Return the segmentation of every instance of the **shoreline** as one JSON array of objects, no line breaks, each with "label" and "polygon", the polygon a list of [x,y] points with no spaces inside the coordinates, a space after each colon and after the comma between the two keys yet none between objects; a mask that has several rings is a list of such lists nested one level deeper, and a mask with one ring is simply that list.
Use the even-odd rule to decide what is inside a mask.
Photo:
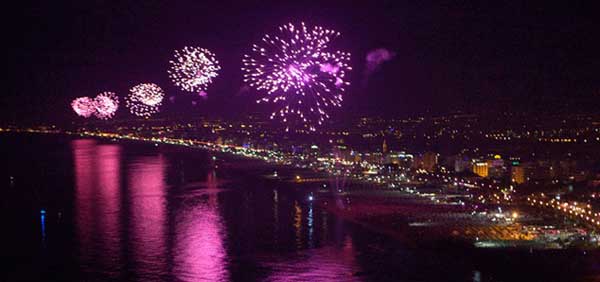
[{"label": "shoreline", "polygon": [[[364,180],[348,177],[346,186],[363,185],[377,187],[368,191],[369,195],[364,195],[363,190],[345,192],[345,200],[351,200],[351,206],[342,208],[336,207],[335,200],[340,195],[329,193],[322,199],[317,200],[316,204],[338,217],[404,243],[418,245],[424,242],[428,243],[441,241],[448,242],[454,242],[460,245],[476,248],[478,242],[493,242],[482,244],[478,247],[491,248],[525,248],[548,249],[547,243],[530,240],[520,240],[519,238],[495,237],[497,233],[510,232],[516,233],[513,227],[505,227],[483,222],[477,222],[477,218],[468,218],[468,209],[444,204],[435,204],[424,201],[413,194],[383,188],[382,184],[372,183]],[[261,161],[266,165],[281,166],[288,169],[309,171],[316,175],[330,177],[334,175],[313,169],[298,167],[279,159],[271,160],[247,153],[247,148],[229,145],[221,145],[200,141],[169,138],[145,137],[139,137],[109,133],[81,133],[66,131],[2,130],[0,133],[19,134],[40,134],[90,138],[115,142],[122,141],[151,144],[160,144],[197,149],[224,154],[230,157]],[[291,178],[277,178],[277,181],[287,181],[300,182]],[[396,195],[377,195],[378,192],[385,193],[392,191]],[[440,215],[451,215],[447,219]],[[410,237],[417,237],[421,240],[415,240]],[[456,215],[465,216],[451,218]],[[478,232],[482,235],[480,240]]]}]

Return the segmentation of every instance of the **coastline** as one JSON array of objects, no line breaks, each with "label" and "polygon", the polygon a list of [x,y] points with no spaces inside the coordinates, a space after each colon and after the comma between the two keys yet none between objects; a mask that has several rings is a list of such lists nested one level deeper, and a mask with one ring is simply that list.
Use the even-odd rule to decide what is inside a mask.
[{"label": "coastline", "polygon": [[[398,190],[390,190],[380,184],[352,178],[348,180],[350,187],[357,185],[366,185],[380,189],[369,189],[368,194],[361,191],[345,191],[341,194],[331,192],[321,193],[315,204],[343,219],[404,243],[418,245],[440,242],[451,242],[465,247],[502,248],[553,249],[541,241],[537,243],[530,238],[522,238],[518,225],[492,225],[488,222],[481,221],[469,214],[470,210],[460,206],[445,204],[435,204],[413,194]],[[170,145],[221,153],[229,156],[262,161],[267,164],[313,173],[315,175],[330,177],[335,176],[324,172],[295,166],[281,158],[265,157],[268,151],[248,148],[240,146],[218,144],[196,140],[161,137],[143,137],[110,133],[78,132],[55,130],[4,130],[0,133],[31,134],[47,134],[89,138],[97,138],[101,140],[124,141]],[[278,177],[279,181],[305,182],[294,178],[284,179]],[[348,205],[338,205],[340,201],[347,201]],[[317,178],[316,183],[327,183]],[[335,187],[343,189],[347,187]]]}]

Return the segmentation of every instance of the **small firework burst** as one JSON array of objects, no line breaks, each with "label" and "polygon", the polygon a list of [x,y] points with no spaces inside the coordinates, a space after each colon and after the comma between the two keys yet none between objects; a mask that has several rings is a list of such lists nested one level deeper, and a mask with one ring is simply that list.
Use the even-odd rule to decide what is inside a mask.
[{"label": "small firework burst", "polygon": [[95,100],[88,97],[80,97],[75,99],[71,102],[71,106],[77,115],[87,118],[94,114],[95,112]]},{"label": "small firework burst", "polygon": [[130,89],[130,93],[126,99],[126,105],[129,109],[131,113],[137,116],[148,118],[155,113],[159,111],[159,107],[162,105],[162,101],[164,96],[164,92],[158,85],[151,83],[145,83],[134,86]]},{"label": "small firework burst", "polygon": [[265,35],[260,44],[253,44],[251,55],[244,55],[243,62],[244,81],[251,87],[257,90],[266,92],[266,96],[257,100],[257,103],[266,102],[276,104],[277,108],[271,115],[271,119],[278,118],[287,123],[292,119],[313,131],[329,117],[328,109],[334,107],[340,107],[343,100],[342,94],[349,83],[346,79],[347,73],[352,69],[349,65],[350,57],[349,53],[338,51],[329,51],[329,44],[333,38],[338,37],[340,33],[317,26],[310,29],[302,22],[298,28],[290,23],[280,27],[277,35]]},{"label": "small firework burst", "polygon": [[195,47],[185,47],[180,50],[175,50],[174,60],[169,61],[172,67],[168,70],[169,76],[175,85],[188,92],[196,92],[205,91],[213,78],[217,77],[221,68],[213,53],[206,49]]},{"label": "small firework burst", "polygon": [[97,118],[102,119],[108,119],[112,118],[115,114],[119,106],[119,100],[116,94],[112,92],[102,92],[96,96],[94,100],[95,102],[95,111],[94,113]]}]

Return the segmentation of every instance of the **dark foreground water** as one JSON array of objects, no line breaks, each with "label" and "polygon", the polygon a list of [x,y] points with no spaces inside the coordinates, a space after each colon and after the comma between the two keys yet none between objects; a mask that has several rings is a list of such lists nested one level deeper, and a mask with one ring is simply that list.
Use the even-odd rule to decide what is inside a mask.
[{"label": "dark foreground water", "polygon": [[[594,281],[600,267],[600,255],[578,251],[529,252],[525,250],[477,250],[439,243],[430,245],[402,243],[340,219],[307,201],[308,192],[318,188],[265,178],[274,168],[252,161],[237,159],[196,150],[147,144],[117,143],[52,136],[0,135],[2,173],[0,177],[2,212],[2,281],[324,281]],[[280,176],[296,173],[278,168]]]}]

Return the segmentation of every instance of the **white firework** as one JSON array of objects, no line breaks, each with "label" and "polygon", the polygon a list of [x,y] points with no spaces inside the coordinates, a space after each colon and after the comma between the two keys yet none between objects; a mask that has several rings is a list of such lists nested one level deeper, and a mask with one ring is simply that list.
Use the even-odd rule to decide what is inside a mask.
[{"label": "white firework", "polygon": [[206,91],[208,85],[212,83],[213,78],[217,77],[221,68],[218,61],[213,53],[206,49],[197,47],[187,47],[187,46],[180,50],[175,50],[174,60],[169,61],[172,67],[168,70],[169,76],[175,85],[188,92],[197,92]]}]

